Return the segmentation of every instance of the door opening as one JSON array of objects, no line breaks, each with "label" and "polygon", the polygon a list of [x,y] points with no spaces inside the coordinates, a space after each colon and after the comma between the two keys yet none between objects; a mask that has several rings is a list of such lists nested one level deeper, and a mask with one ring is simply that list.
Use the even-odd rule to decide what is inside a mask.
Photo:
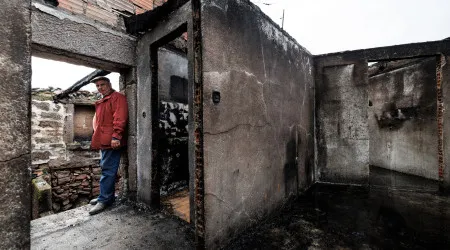
[{"label": "door opening", "polygon": [[188,103],[188,83],[187,32],[186,26],[182,26],[161,40],[151,45],[152,94],[152,146],[153,150],[152,173],[152,202],[154,206],[161,206],[168,211],[186,221],[190,223],[190,195],[193,191],[189,189],[190,176],[189,169],[189,147],[188,116],[190,107]]}]

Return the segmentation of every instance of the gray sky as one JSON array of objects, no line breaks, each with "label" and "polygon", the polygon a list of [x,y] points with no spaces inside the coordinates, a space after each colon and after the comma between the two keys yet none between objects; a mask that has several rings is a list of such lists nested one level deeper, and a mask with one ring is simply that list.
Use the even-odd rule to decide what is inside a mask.
[{"label": "gray sky", "polygon": [[[439,40],[450,37],[450,0],[302,0],[251,0],[256,4],[270,17],[281,26],[281,18],[285,8],[285,19],[284,28],[300,44],[314,54],[320,54],[347,50],[351,50],[409,43]],[[65,89],[94,70],[89,68],[32,57],[32,87],[46,87],[51,86]],[[110,75],[114,88],[118,89],[118,82],[119,74],[115,73],[114,75]],[[82,89],[95,90],[95,86],[91,85]]]},{"label": "gray sky", "polygon": [[[91,73],[95,70],[95,69],[63,62],[44,59],[36,57],[32,57],[32,88],[45,88],[50,86],[57,88],[66,89],[82,78]],[[111,80],[113,88],[117,90],[119,89],[119,73],[112,73],[107,76]],[[83,90],[96,91],[94,84],[89,84],[81,89]]]},{"label": "gray sky", "polygon": [[[281,25],[282,12],[285,8],[285,30],[296,39],[298,43],[305,47],[313,54],[320,54],[340,51],[393,45],[416,42],[439,40],[450,37],[450,0],[313,0],[251,0],[256,4],[270,17],[277,23]],[[271,4],[269,7],[263,3]]]}]

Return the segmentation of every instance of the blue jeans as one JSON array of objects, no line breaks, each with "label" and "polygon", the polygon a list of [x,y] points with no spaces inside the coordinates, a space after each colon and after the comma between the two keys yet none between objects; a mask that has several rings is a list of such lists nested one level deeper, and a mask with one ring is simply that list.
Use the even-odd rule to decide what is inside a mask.
[{"label": "blue jeans", "polygon": [[101,159],[100,164],[102,172],[100,182],[100,194],[98,198],[98,202],[105,203],[103,204],[109,205],[113,203],[115,198],[115,183],[117,172],[119,167],[121,154],[121,150],[103,149],[105,150],[101,150]]}]

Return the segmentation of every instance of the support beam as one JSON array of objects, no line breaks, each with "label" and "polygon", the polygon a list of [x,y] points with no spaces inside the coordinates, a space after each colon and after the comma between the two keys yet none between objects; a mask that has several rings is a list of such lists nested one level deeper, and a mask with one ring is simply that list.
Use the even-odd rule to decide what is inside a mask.
[{"label": "support beam", "polygon": [[135,57],[136,39],[128,34],[114,30],[81,16],[69,14],[62,10],[34,2],[31,15],[32,23],[32,43],[33,55],[36,55],[52,59],[68,61],[75,59],[77,63],[96,68],[100,68],[112,71],[119,71],[119,69],[135,66]]},{"label": "support beam", "polygon": [[137,15],[134,15],[124,19],[127,32],[131,34],[136,35],[142,32],[145,32],[152,29],[157,26],[159,22],[163,20],[172,12],[178,9],[188,2],[188,0],[171,0],[158,7],[153,10]]},{"label": "support beam", "polygon": [[347,61],[363,60],[374,61],[392,60],[434,56],[441,54],[450,55],[450,40],[446,39],[445,40],[429,42],[406,44],[375,48],[340,52],[320,55],[316,55],[314,58],[315,63],[322,66],[339,65],[344,62],[345,65]]}]

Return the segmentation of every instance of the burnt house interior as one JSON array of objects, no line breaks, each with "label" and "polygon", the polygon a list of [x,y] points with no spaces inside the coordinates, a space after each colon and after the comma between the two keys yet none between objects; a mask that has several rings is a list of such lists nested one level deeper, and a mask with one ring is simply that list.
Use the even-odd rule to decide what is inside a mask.
[{"label": "burnt house interior", "polygon": [[[444,248],[450,244],[448,229],[450,222],[450,172],[446,164],[450,159],[448,142],[450,125],[447,107],[450,103],[450,39],[317,55],[313,55],[248,0],[88,1],[61,1],[34,0],[5,2],[0,11],[6,22],[0,31],[2,91],[0,112],[5,118],[0,120],[3,148],[0,155],[2,197],[0,221],[0,248],[22,248],[45,247],[46,234],[55,240],[58,247],[69,246],[64,236],[81,234],[70,244],[92,242],[87,229],[89,222],[120,211],[137,220],[139,226],[133,229],[130,221],[114,226],[114,230],[128,230],[137,235],[153,234],[138,245],[128,245],[126,237],[116,241],[124,247],[144,249],[158,241],[175,247],[215,249],[219,248],[246,249],[264,246],[285,249],[314,247],[323,248],[428,248],[436,245]],[[82,209],[41,218],[31,223],[30,167],[32,162],[31,145],[31,55],[99,68],[62,95],[75,92],[96,75],[120,71],[120,91],[126,95],[129,106],[128,145],[121,163],[122,191],[124,199],[138,207],[168,208],[178,218],[176,223],[169,218],[130,211],[121,206],[89,219]],[[71,216],[79,219],[79,224],[47,223],[51,216]],[[75,128],[74,140],[86,140],[89,131]],[[78,114],[92,111],[89,105],[77,105]],[[64,230],[49,229],[44,226],[64,227]],[[155,227],[160,228],[164,235],[157,235]],[[167,230],[171,226],[181,231]]]}]

